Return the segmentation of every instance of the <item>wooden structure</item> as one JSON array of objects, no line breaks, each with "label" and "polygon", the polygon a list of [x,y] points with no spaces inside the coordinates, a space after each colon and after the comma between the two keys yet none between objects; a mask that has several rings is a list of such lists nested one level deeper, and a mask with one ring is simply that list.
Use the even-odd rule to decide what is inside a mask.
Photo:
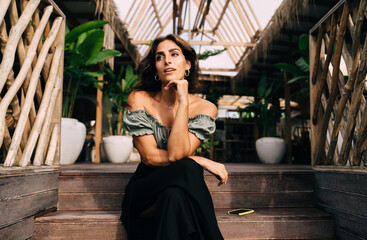
[{"label": "wooden structure", "polygon": [[312,164],[315,171],[315,204],[333,214],[336,220],[336,238],[341,239],[367,239],[367,229],[365,225],[367,218],[367,188],[363,183],[367,181],[366,131],[367,123],[367,116],[365,95],[366,89],[367,57],[367,21],[366,0],[342,0],[310,30],[310,74],[311,130]]},{"label": "wooden structure", "polygon": [[[52,1],[28,0],[18,1],[1,1],[1,12],[0,16],[1,30],[1,55],[2,59],[0,67],[0,90],[1,94],[0,109],[0,142],[2,157],[5,157],[4,166],[20,166],[24,167],[30,164],[35,165],[57,165],[59,160],[60,124],[62,98],[61,91],[63,72],[63,59],[65,18],[63,14]],[[34,160],[30,161],[33,154]]]},{"label": "wooden structure", "polygon": [[[148,43],[162,34],[173,33],[180,35],[192,45],[204,45],[221,46],[227,48],[227,52],[234,65],[234,69],[202,69],[210,71],[220,71],[237,70],[241,64],[243,60],[254,46],[261,33],[262,29],[256,16],[248,0],[243,1],[235,0],[211,0],[207,1],[203,0],[176,0],[172,1],[156,0],[146,0],[142,1],[127,1],[126,5],[129,9],[126,15],[122,17],[125,24],[132,39],[132,43],[138,45],[138,49],[143,57],[149,48]],[[173,27],[167,31],[168,26]]]},{"label": "wooden structure", "polygon": [[[318,23],[315,27],[310,30],[310,53],[311,79],[310,90],[312,129],[312,157],[314,166],[323,165],[333,165],[348,168],[354,167],[363,168],[367,163],[367,159],[364,155],[367,146],[365,142],[366,138],[367,117],[366,104],[364,93],[366,89],[367,55],[366,20],[367,16],[365,12],[367,1],[342,1]],[[345,65],[344,72],[340,69]]]}]

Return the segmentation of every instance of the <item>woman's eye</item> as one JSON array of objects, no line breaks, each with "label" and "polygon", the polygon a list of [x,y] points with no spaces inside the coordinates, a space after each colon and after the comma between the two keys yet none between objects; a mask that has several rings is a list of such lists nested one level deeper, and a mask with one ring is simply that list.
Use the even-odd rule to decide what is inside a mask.
[{"label": "woman's eye", "polygon": [[163,57],[160,55],[159,54],[156,58],[156,61],[158,61],[162,59]]},{"label": "woman's eye", "polygon": [[178,56],[180,54],[176,53],[173,53],[172,56]]}]

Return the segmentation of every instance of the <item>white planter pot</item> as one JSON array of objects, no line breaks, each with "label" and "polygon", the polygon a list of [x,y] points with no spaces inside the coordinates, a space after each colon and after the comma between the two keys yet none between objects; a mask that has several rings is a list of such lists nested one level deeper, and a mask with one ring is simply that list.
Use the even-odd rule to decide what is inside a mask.
[{"label": "white planter pot", "polygon": [[130,136],[109,136],[103,138],[103,147],[109,161],[113,163],[124,163],[128,161],[132,152],[133,146],[132,137]]},{"label": "white planter pot", "polygon": [[256,149],[258,156],[262,163],[269,164],[275,164],[280,163],[284,156],[286,149],[286,144],[285,140],[280,138],[274,137],[265,137],[258,139],[256,142]]},{"label": "white planter pot", "polygon": [[82,150],[85,141],[86,133],[86,128],[83,123],[79,122],[75,119],[69,118],[61,118],[61,145],[60,160],[60,164],[73,164],[77,159]]}]

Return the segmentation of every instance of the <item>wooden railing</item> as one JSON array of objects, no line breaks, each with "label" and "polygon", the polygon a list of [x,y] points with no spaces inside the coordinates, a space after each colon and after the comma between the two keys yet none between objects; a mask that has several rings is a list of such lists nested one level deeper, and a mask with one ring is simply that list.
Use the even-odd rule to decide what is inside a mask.
[{"label": "wooden railing", "polygon": [[350,0],[348,1],[341,1],[315,26],[310,31],[310,86],[311,118],[312,160],[313,166],[330,165],[345,168],[361,168],[366,169],[367,161],[367,146],[366,142],[367,130],[367,106],[365,97],[366,91],[367,56],[367,47],[366,28],[367,14],[366,8],[367,0]]},{"label": "wooden railing", "polygon": [[60,125],[62,97],[63,61],[65,17],[52,0],[0,0],[0,22],[1,26],[0,33],[1,50],[0,81],[0,163],[7,167],[12,166],[18,166],[25,167],[31,165],[39,166],[44,165],[59,165]]}]

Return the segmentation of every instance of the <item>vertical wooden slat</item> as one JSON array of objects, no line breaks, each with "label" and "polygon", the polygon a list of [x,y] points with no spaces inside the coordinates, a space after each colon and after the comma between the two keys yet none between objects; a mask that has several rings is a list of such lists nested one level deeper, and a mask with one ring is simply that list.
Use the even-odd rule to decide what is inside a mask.
[{"label": "vertical wooden slat", "polygon": [[[103,92],[99,89],[97,89],[97,98],[96,117],[95,137],[95,157],[93,162],[98,163],[100,163],[101,153],[100,154],[101,149],[102,139],[102,124],[103,96]],[[99,76],[101,77],[98,77],[98,83],[101,88],[103,88],[103,76]],[[100,69],[104,69],[104,63],[100,63],[99,65]]]},{"label": "vertical wooden slat", "polygon": [[285,137],[287,146],[286,151],[286,159],[288,164],[292,164],[292,145],[291,126],[291,115],[290,96],[290,87],[288,83],[288,75],[286,71],[284,71],[284,88],[285,108]]}]

